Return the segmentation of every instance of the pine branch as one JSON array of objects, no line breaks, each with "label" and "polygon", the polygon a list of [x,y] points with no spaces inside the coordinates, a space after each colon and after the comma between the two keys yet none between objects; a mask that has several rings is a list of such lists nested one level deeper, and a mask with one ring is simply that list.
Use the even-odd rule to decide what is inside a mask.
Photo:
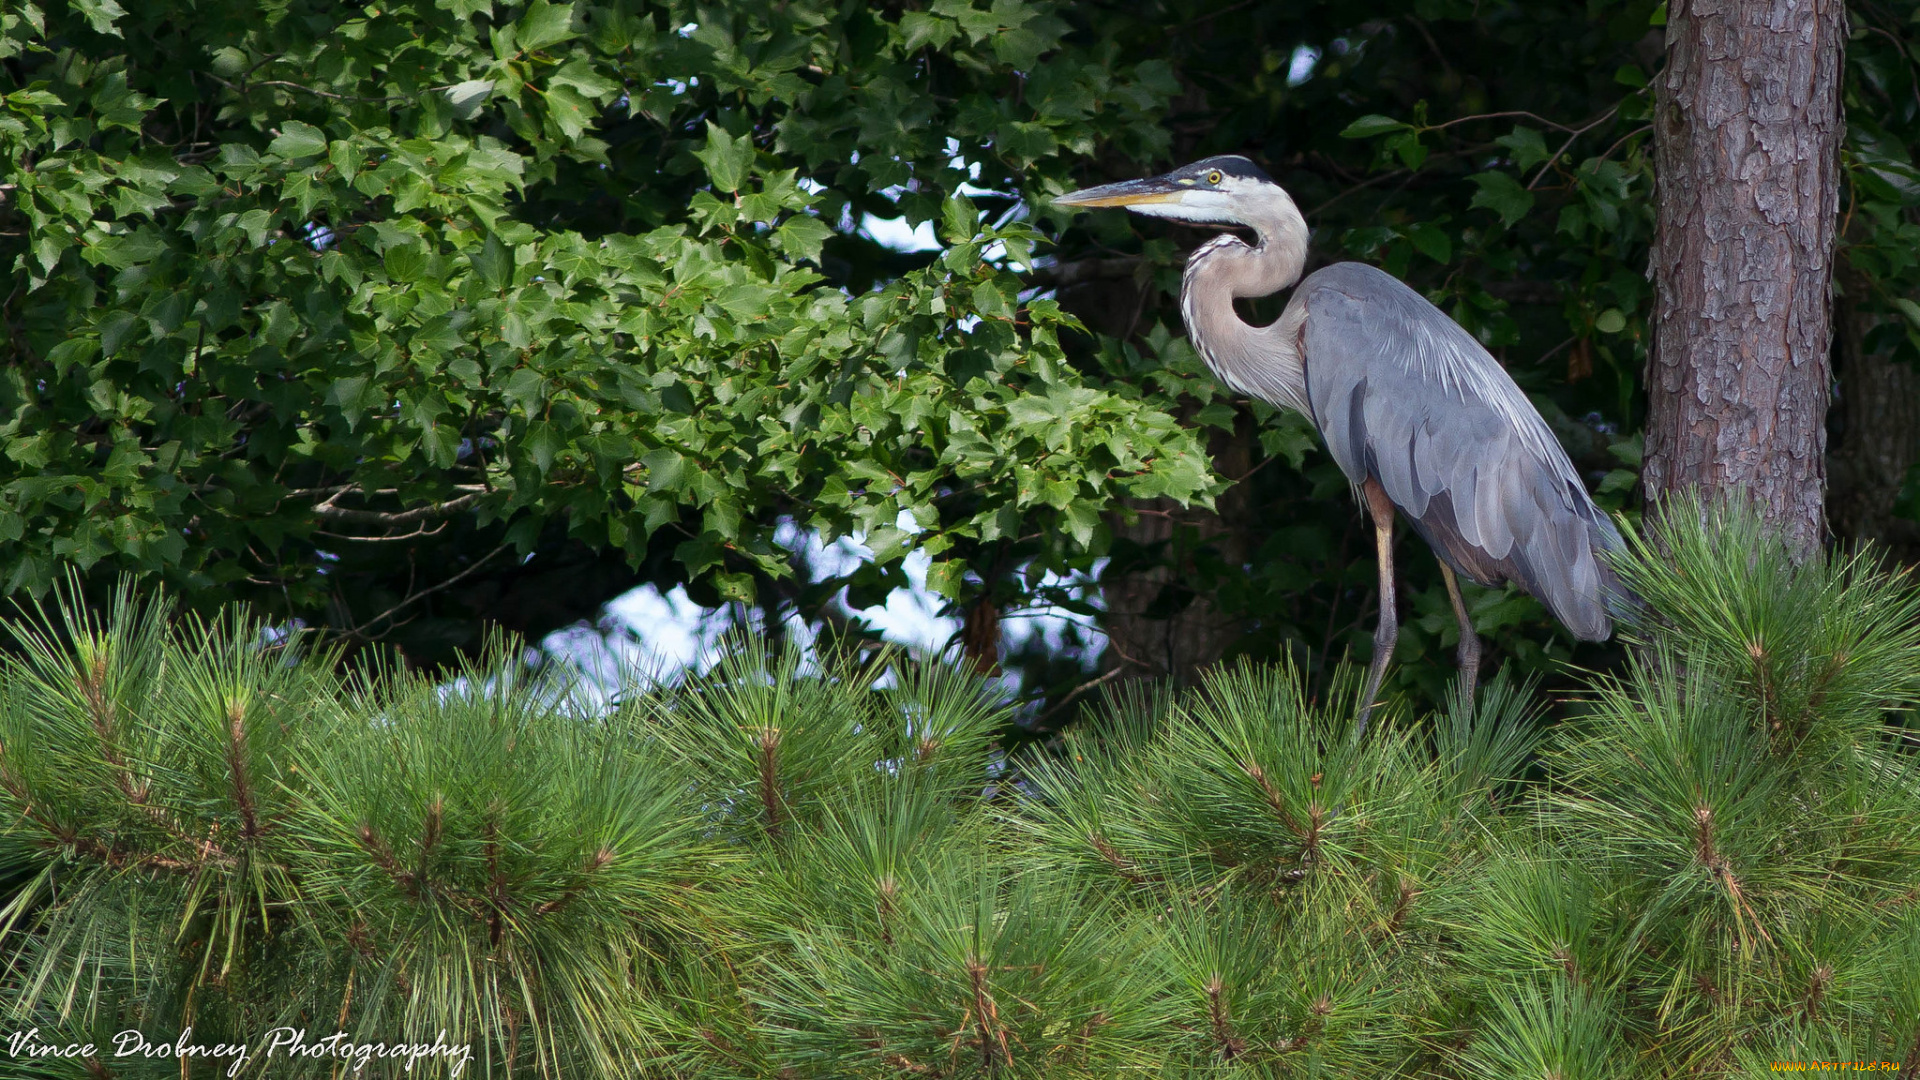
[{"label": "pine branch", "polygon": [[769,834],[778,836],[784,819],[779,783],[777,753],[780,745],[781,733],[779,728],[766,727],[761,729],[755,741],[758,752],[758,791]]},{"label": "pine branch", "polygon": [[228,704],[228,736],[226,756],[234,799],[241,815],[241,839],[250,844],[259,837],[262,828],[256,814],[254,795],[247,767],[245,740],[245,700],[236,696]]}]

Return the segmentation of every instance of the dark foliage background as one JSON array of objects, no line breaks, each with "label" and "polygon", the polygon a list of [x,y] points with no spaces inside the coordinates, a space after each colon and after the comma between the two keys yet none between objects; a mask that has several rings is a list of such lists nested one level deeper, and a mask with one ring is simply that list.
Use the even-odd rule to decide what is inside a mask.
[{"label": "dark foliage background", "polygon": [[[1221,394],[1183,341],[1172,301],[1180,260],[1200,235],[1111,213],[1070,222],[1046,209],[1046,195],[1223,151],[1252,155],[1293,192],[1314,225],[1313,260],[1366,259],[1407,278],[1483,339],[1537,402],[1608,506],[1634,510],[1651,200],[1646,83],[1660,64],[1662,7],[1652,1],[1123,4],[500,4],[481,2],[7,5],[0,28],[7,175],[0,190],[8,364],[0,383],[0,582],[14,595],[42,594],[65,564],[101,583],[126,570],[173,582],[194,605],[237,599],[436,666],[477,647],[489,622],[539,637],[638,583],[685,584],[699,601],[829,620],[902,584],[899,558],[920,547],[982,656],[1000,617],[1047,600],[1093,611],[1112,640],[1106,668],[1186,680],[1218,658],[1292,653],[1320,684],[1334,657],[1365,654],[1374,603],[1368,547],[1337,471],[1295,419]],[[1907,556],[1920,503],[1906,481],[1920,450],[1914,144],[1920,112],[1912,2],[1860,0],[1851,15],[1831,515],[1842,540],[1875,537]],[[1431,558],[1405,539],[1401,689],[1438,695],[1452,630]],[[1526,597],[1478,592],[1471,600],[1494,665],[1608,664],[1611,653],[1573,647]],[[861,530],[877,558],[849,577],[811,583],[773,535],[785,520],[832,535]],[[943,250],[901,254],[861,231],[865,215],[937,223]],[[1086,676],[1041,652],[1018,658],[1056,703]],[[1042,595],[1041,573],[1104,569],[1099,594]]]}]

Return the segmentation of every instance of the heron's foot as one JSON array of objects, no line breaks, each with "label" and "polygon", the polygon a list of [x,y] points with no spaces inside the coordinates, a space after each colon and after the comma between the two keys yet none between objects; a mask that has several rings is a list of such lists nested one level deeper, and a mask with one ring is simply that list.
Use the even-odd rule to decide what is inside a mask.
[{"label": "heron's foot", "polygon": [[1457,658],[1460,675],[1460,693],[1462,702],[1470,709],[1474,704],[1481,653],[1480,643],[1465,605],[1456,576],[1451,568],[1443,560],[1441,569],[1451,605],[1459,627]]},{"label": "heron's foot", "polygon": [[1384,623],[1385,633],[1376,632],[1374,657],[1369,667],[1369,671],[1355,726],[1355,737],[1362,735],[1367,726],[1372,708],[1376,705],[1386,670],[1390,662],[1395,642],[1397,627],[1390,623]]},{"label": "heron's foot", "polygon": [[1477,636],[1470,633],[1462,638],[1457,653],[1459,677],[1459,692],[1464,703],[1470,708],[1474,705],[1477,686],[1477,679],[1481,660],[1480,646]]}]

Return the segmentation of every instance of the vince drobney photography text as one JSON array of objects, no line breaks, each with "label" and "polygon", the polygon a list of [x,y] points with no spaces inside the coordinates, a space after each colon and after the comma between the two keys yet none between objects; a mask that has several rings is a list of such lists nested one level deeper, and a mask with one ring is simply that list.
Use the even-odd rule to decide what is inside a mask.
[{"label": "vince drobney photography text", "polygon": [[356,1042],[345,1030],[314,1038],[308,1029],[285,1026],[269,1029],[248,1042],[195,1043],[191,1025],[169,1039],[131,1028],[119,1031],[104,1045],[90,1042],[59,1042],[44,1036],[38,1027],[4,1033],[6,1056],[10,1061],[59,1059],[104,1061],[130,1058],[200,1060],[225,1065],[224,1076],[237,1076],[257,1054],[261,1061],[336,1058],[349,1065],[351,1073],[360,1073],[371,1060],[397,1063],[408,1074],[423,1060],[444,1061],[447,1076],[459,1077],[472,1059],[471,1045],[448,1042],[443,1030],[432,1043]]}]

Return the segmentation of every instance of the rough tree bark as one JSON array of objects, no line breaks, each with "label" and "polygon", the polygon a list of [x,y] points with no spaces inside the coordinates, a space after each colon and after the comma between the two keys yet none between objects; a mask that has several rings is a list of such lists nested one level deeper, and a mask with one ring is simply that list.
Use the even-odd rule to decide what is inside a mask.
[{"label": "rough tree bark", "polygon": [[1710,498],[1750,498],[1804,556],[1817,551],[1824,537],[1825,427],[1830,371],[1832,261],[1837,200],[1837,149],[1842,131],[1839,97],[1846,23],[1843,0],[1673,0],[1668,10],[1667,66],[1658,83],[1654,136],[1659,195],[1653,267],[1656,289],[1649,377],[1650,410],[1644,483],[1651,503],[1691,488]]}]

